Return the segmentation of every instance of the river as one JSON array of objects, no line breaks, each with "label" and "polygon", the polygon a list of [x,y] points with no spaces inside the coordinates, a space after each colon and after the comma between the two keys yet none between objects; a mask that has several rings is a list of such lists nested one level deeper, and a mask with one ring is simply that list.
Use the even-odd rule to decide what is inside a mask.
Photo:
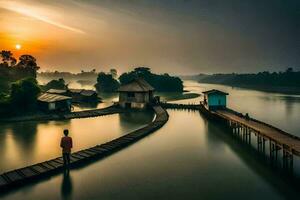
[{"label": "river", "polygon": [[[25,186],[2,197],[4,199],[118,199],[240,199],[276,199],[299,198],[299,192],[292,184],[284,180],[274,171],[257,157],[254,152],[242,145],[231,137],[228,131],[214,122],[208,120],[198,112],[193,111],[173,110],[168,110],[170,118],[166,125],[156,132],[123,150],[104,159],[79,169],[73,170],[68,174],[61,174],[34,184]],[[14,125],[0,127],[1,156],[6,156],[5,160],[14,159],[20,159],[22,151],[27,151],[22,154],[29,157],[20,160],[31,160],[38,157],[39,151],[48,154],[47,147],[53,148],[59,140],[62,128],[70,128],[79,149],[101,143],[138,127],[152,120],[152,114],[140,113],[137,117],[135,113],[128,116],[115,115],[88,119],[75,119],[70,122],[50,122],[38,123],[31,128],[30,123],[25,123],[15,130]],[[290,117],[297,117],[299,113],[299,97],[234,88],[224,86],[199,84],[194,82],[185,82],[186,88],[192,92],[200,92],[212,88],[221,89],[230,93],[227,104],[238,111],[247,112],[252,116],[268,122],[294,134],[298,133],[299,128],[298,124],[285,125],[281,120],[289,113],[285,109],[292,109]],[[200,98],[184,100],[176,102],[193,103],[199,102]],[[32,136],[21,135],[26,129],[30,130]],[[60,150],[50,150],[49,157],[57,154]],[[256,102],[261,109],[253,108]],[[270,110],[269,114],[259,109]],[[289,120],[295,123],[298,118]],[[279,97],[276,101],[270,99]],[[6,154],[11,151],[10,157]],[[274,115],[279,112],[279,116]]]}]

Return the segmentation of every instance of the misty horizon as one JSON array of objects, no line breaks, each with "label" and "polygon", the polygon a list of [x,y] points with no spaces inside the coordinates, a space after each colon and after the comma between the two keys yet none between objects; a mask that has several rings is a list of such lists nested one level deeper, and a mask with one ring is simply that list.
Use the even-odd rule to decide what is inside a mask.
[{"label": "misty horizon", "polygon": [[292,66],[296,72],[300,69],[300,45],[299,41],[300,27],[299,1],[292,0],[284,1],[277,0],[271,1],[234,1],[226,2],[218,0],[208,1],[181,0],[175,1],[109,1],[105,0],[97,1],[92,0],[84,1],[76,0],[56,1],[40,1],[36,0],[24,1],[18,0],[14,1],[0,0],[0,27],[0,49],[12,51],[16,57],[22,54],[29,54],[35,56],[42,71],[64,71],[77,72],[83,70],[88,71],[94,68],[98,71],[108,71],[112,68],[116,68],[120,72],[130,71],[137,66],[149,66],[155,73],[167,73],[181,75],[189,75],[203,73],[254,73],[262,71],[283,71]]}]

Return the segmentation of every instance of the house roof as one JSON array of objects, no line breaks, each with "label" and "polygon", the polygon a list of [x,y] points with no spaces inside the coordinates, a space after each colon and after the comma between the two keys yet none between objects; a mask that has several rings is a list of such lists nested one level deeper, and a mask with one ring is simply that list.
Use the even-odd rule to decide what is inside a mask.
[{"label": "house roof", "polygon": [[82,90],[80,94],[84,96],[91,96],[97,94],[96,91],[92,90]]},{"label": "house roof", "polygon": [[209,94],[207,95],[212,94],[216,94],[229,95],[228,93],[218,90],[214,89],[210,90],[202,92],[204,94]]},{"label": "house roof", "polygon": [[81,93],[82,91],[82,89],[70,89],[68,90],[72,93]]},{"label": "house roof", "polygon": [[50,89],[46,91],[46,93],[57,94],[61,94],[66,93],[66,90],[60,89]]},{"label": "house roof", "polygon": [[52,102],[56,102],[66,100],[73,99],[70,97],[56,94],[45,93],[41,94],[38,98],[38,101],[50,103]]},{"label": "house roof", "polygon": [[140,79],[136,79],[129,83],[121,86],[120,87],[118,91],[121,92],[143,92],[154,91],[154,88],[147,82],[143,79],[139,78]]}]

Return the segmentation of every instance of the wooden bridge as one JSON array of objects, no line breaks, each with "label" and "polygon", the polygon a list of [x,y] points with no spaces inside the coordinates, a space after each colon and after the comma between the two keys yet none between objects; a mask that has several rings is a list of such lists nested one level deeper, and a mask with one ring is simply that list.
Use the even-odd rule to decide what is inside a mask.
[{"label": "wooden bridge", "polygon": [[[241,139],[247,143],[251,144],[251,137],[253,133],[256,138],[257,142],[256,143],[258,151],[264,154],[268,151],[271,161],[277,161],[278,157],[278,151],[282,150],[282,161],[283,167],[292,170],[293,166],[293,155],[300,156],[300,138],[285,132],[273,126],[255,119],[245,117],[241,114],[231,110],[228,109],[224,110],[219,110],[212,113],[225,119],[227,123],[232,130],[232,133],[238,136],[241,136]],[[266,142],[269,141],[268,146],[270,150],[266,151]]]},{"label": "wooden bridge", "polygon": [[[119,138],[113,140],[104,144],[98,145],[94,147],[76,152],[71,154],[71,161],[70,168],[75,167],[90,161],[96,160],[104,157],[131,144],[153,132],[163,126],[168,120],[168,114],[162,107],[158,106],[154,106],[153,109],[155,113],[155,118],[152,122],[145,126],[141,128]],[[64,169],[62,156],[54,159],[50,160],[30,166],[19,169],[13,170],[0,175],[0,191],[5,191],[8,189],[12,189],[12,186],[16,186],[24,184],[44,177],[48,177],[56,173],[60,172]]]},{"label": "wooden bridge", "polygon": [[256,137],[257,151],[264,155],[269,154],[269,157],[272,164],[277,163],[279,156],[282,155],[282,167],[291,171],[293,170],[293,155],[300,156],[300,138],[291,134],[285,132],[273,126],[255,119],[251,118],[247,118],[242,114],[232,110],[228,109],[223,110],[211,111],[207,110],[204,105],[200,104],[192,104],[188,105],[182,104],[177,104],[163,103],[162,106],[169,109],[191,109],[198,110],[213,120],[217,120],[222,122],[226,124],[231,130],[233,135],[239,138],[244,142],[250,145],[252,140],[251,137]]}]

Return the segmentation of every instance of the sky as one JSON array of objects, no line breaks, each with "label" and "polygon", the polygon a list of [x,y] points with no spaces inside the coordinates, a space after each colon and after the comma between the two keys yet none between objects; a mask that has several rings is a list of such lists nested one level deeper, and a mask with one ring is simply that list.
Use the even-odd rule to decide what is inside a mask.
[{"label": "sky", "polygon": [[294,0],[133,0],[0,0],[0,50],[11,50],[16,57],[25,54],[30,54],[37,58],[41,71],[53,70],[77,72],[81,70],[87,70],[107,71],[112,68],[116,68],[120,72],[125,72],[139,66],[149,66],[154,72],[186,75],[200,73],[227,73],[236,72],[240,73],[264,71],[282,71],[289,67],[300,70],[300,0]]}]

